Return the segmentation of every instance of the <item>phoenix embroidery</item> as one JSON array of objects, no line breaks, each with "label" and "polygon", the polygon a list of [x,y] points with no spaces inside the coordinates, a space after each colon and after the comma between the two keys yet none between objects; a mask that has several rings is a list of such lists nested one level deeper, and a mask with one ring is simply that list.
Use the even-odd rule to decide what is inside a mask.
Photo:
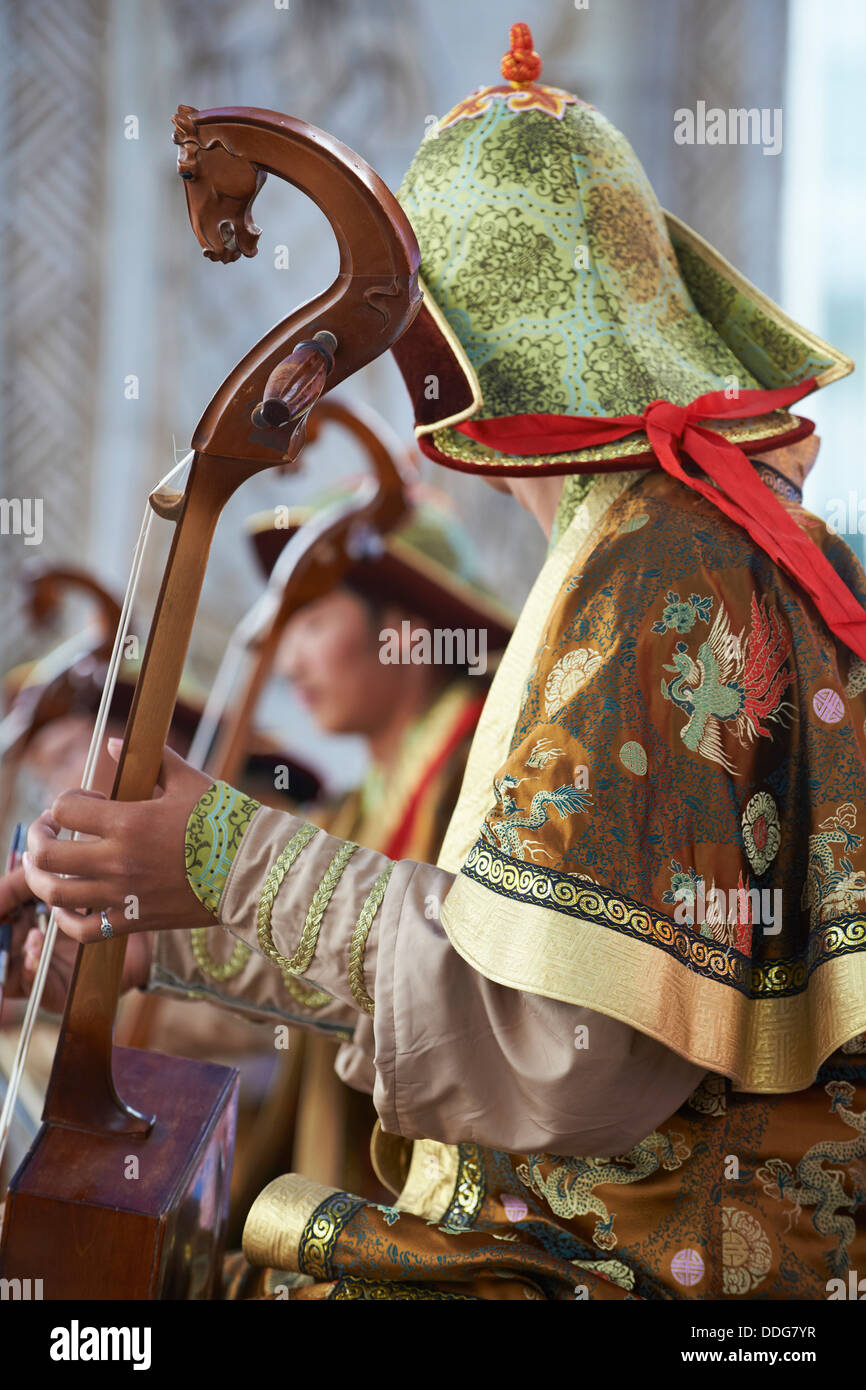
[{"label": "phoenix embroidery", "polygon": [[730,730],[743,748],[759,737],[772,738],[771,722],[785,726],[795,707],[782,697],[795,678],[787,662],[792,650],[792,636],[776,611],[767,609],[765,598],[760,604],[752,593],[749,635],[732,632],[728,610],[721,604],[707,638],[700,643],[695,659],[690,655],[686,641],[676,642],[671,663],[662,669],[675,673],[670,681],[661,680],[662,695],[689,715],[679,734],[686,747],[736,775],[737,770],[724,752],[722,736],[723,727]]}]

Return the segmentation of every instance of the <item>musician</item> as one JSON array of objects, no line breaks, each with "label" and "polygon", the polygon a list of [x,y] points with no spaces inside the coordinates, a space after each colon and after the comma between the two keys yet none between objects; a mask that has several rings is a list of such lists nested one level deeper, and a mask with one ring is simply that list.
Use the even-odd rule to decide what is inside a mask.
[{"label": "musician", "polygon": [[[360,785],[336,796],[322,797],[302,810],[304,818],[335,835],[391,856],[435,862],[462,781],[466,757],[495,662],[510,635],[510,616],[480,581],[471,538],[447,508],[447,498],[416,487],[410,491],[411,516],[375,549],[353,561],[339,586],[294,611],[283,630],[274,673],[289,682],[324,734],[362,736],[369,761]],[[290,1038],[286,1066],[296,1077],[285,1089],[293,1095],[301,1073],[299,1102],[278,1116],[284,1133],[294,1128],[293,1160],[326,1180],[385,1194],[367,1160],[373,1111],[372,1025],[366,1014],[347,1027],[344,1021],[307,1039]],[[150,976],[150,990],[185,1000],[192,980],[206,998],[239,1006],[235,993],[225,996],[225,948],[192,952],[187,938],[164,941]],[[345,485],[331,490],[310,506],[264,512],[250,519],[249,530],[264,577],[269,577],[283,549],[298,528],[352,495]],[[411,660],[426,639],[434,656],[436,633],[449,635],[439,662]],[[283,987],[282,1008],[287,1019],[293,1018],[293,996]],[[261,1151],[255,1166],[258,1172],[274,1167]],[[404,660],[381,660],[384,650]]]},{"label": "musician", "polygon": [[[438,866],[367,851],[206,779],[167,753],[155,800],[122,805],[70,791],[30,829],[29,888],[59,906],[62,929],[79,941],[131,930],[136,954],[127,977],[145,982],[147,955],[119,909],[131,890],[168,937],[214,920],[259,953],[238,991],[275,1010],[285,977],[307,992],[309,1024],[371,1017],[376,1104],[398,1203],[377,1205],[289,1174],[263,1191],[247,1219],[243,1249],[252,1266],[290,1271],[292,1298],[823,1298],[866,1260],[862,1203],[866,1132],[866,996],[862,918],[866,878],[866,576],[844,541],[801,507],[799,487],[813,452],[808,426],[785,407],[851,368],[846,358],[788,319],[689,230],[662,212],[626,140],[579,98],[543,85],[526,26],[514,26],[502,84],[475,92],[442,119],[418,152],[399,194],[420,242],[427,305],[398,346],[426,451],[443,464],[500,476],[550,536],[550,552],[491,687]],[[434,405],[422,385],[432,372],[444,387]],[[87,844],[59,841],[61,827],[89,833]]]},{"label": "musician", "polygon": [[[242,789],[265,804],[301,807],[305,818],[359,844],[394,855],[435,862],[462,780],[466,757],[494,664],[510,633],[510,616],[479,580],[472,540],[449,510],[446,496],[416,486],[411,490],[409,519],[369,554],[358,556],[337,588],[300,608],[286,622],[274,672],[290,682],[323,733],[363,737],[369,761],[361,786],[310,802],[310,776],[292,760],[288,795],[273,792],[284,755],[276,752],[266,775],[264,755],[246,766]],[[235,1153],[231,1226],[239,1232],[250,1200],[248,1174],[270,1176],[289,1155],[324,1179],[384,1193],[366,1157],[373,1124],[371,1046],[354,1045],[350,1027],[293,1039],[276,1055],[270,1034],[217,1020],[210,1009],[188,1009],[192,985],[202,1001],[220,1002],[229,953],[211,941],[217,932],[170,942],[150,975],[149,991],[164,996],[162,1007],[124,1025],[133,1044],[187,1056],[220,1058],[245,1067]],[[264,512],[251,519],[247,527],[263,576],[267,580],[285,545],[303,524],[352,495],[353,482],[329,491],[311,506]],[[423,638],[435,656],[435,633],[447,634],[439,663],[410,659]],[[183,703],[173,725],[173,737],[192,738],[191,708]],[[66,754],[66,783],[84,757],[80,738]],[[279,1061],[287,1052],[282,1076],[262,1076],[261,1058]],[[52,747],[67,746],[70,720],[61,720]],[[264,1141],[258,1119],[264,1106],[274,1131]],[[382,661],[383,643],[397,655],[407,659]],[[80,722],[86,749],[90,725]],[[293,999],[284,991],[288,1019]],[[356,1026],[370,1034],[366,1016]]]}]

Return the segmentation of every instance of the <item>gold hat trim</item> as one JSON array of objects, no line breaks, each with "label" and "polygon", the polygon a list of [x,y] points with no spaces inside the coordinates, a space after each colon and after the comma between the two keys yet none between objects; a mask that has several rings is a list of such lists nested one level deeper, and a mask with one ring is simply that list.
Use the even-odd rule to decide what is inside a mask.
[{"label": "gold hat trim", "polygon": [[855,364],[849,357],[798,323],[744,276],[707,241],[691,227],[671,213],[663,211],[669,230],[673,228],[677,238],[688,245],[702,260],[719,273],[758,307],[774,323],[806,344],[817,355],[831,358],[833,365],[815,377],[816,387],[820,388],[853,372]]},{"label": "gold hat trim", "polygon": [[433,295],[419,275],[419,284],[425,297],[423,301],[436,325],[451,351],[466,379],[471,391],[472,401],[466,408],[459,412],[440,419],[430,424],[415,426],[416,438],[437,430],[452,427],[474,416],[483,404],[483,399],[478,378],[462,344],[449,323]]},{"label": "gold hat trim", "polygon": [[[597,448],[543,455],[521,456],[488,452],[482,444],[476,447],[487,452],[487,457],[480,458],[477,453],[468,453],[457,444],[464,436],[445,429],[434,434],[433,443],[439,452],[458,461],[475,464],[480,468],[509,470],[547,464],[561,464],[565,460],[582,463],[603,462],[611,458],[622,459],[647,455],[652,452],[645,434],[639,433]],[[801,418],[785,412],[775,412],[770,415],[745,420],[718,422],[711,426],[731,442],[741,445],[775,437],[797,430],[803,422]],[[760,419],[761,425],[755,425],[755,419]]]}]

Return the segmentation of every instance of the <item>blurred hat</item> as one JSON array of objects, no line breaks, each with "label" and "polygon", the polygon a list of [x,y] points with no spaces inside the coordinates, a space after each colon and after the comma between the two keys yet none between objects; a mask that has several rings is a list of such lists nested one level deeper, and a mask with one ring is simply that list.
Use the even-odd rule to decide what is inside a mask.
[{"label": "blurred hat", "polygon": [[[464,528],[440,506],[420,497],[415,489],[409,521],[382,536],[379,550],[354,561],[341,582],[377,602],[394,602],[440,626],[487,629],[488,648],[494,652],[506,646],[514,623],[511,615],[479,577],[472,540]],[[304,506],[269,510],[252,516],[246,524],[263,574],[268,577],[285,545],[298,528],[329,505],[351,498],[354,489],[350,480]]]},{"label": "blurred hat", "polygon": [[[0,682],[8,722],[20,738],[21,750],[26,749],[46,726],[69,716],[96,716],[107,675],[107,661],[90,652],[60,671],[55,668],[51,653],[41,660],[23,663],[6,673]],[[293,801],[300,803],[312,802],[321,794],[323,783],[317,771],[286,750],[279,741],[262,730],[252,730],[242,777],[245,787],[258,780],[273,783],[274,767],[285,767]],[[168,746],[186,758],[206,705],[207,690],[184,671],[173,711]],[[113,691],[108,718],[116,724],[125,724],[130,713],[142,661],[125,657]],[[51,680],[43,679],[43,671],[50,672]],[[15,713],[20,713],[20,724],[16,725]]]}]

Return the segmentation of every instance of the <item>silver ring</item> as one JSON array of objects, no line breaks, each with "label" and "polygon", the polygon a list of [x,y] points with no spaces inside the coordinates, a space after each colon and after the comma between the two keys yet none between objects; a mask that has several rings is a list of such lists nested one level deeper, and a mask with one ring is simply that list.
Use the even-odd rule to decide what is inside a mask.
[{"label": "silver ring", "polygon": [[101,925],[100,929],[103,938],[110,939],[114,936],[114,929],[109,921],[105,909],[101,914]]}]

